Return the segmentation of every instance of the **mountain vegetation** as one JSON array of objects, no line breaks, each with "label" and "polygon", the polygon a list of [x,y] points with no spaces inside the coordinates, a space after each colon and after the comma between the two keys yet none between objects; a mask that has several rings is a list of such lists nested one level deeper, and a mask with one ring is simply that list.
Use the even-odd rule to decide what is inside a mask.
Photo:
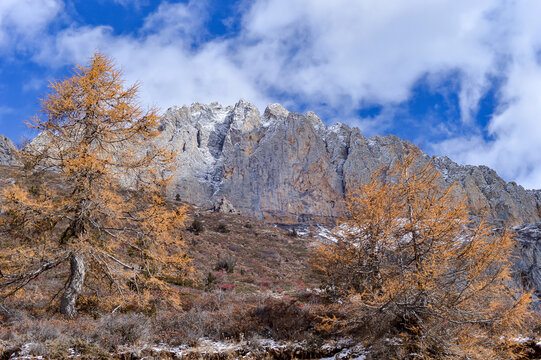
[{"label": "mountain vegetation", "polygon": [[[238,214],[229,202],[225,214],[181,202],[186,193],[171,189],[171,179],[184,171],[176,168],[178,155],[161,141],[169,120],[160,117],[156,109],[144,110],[137,102],[137,85],[125,87],[121,72],[109,57],[97,52],[86,66],[77,66],[70,78],[51,83],[51,92],[41,102],[43,112],[29,123],[40,135],[18,152],[16,165],[0,166],[0,358],[37,355],[52,359],[80,356],[86,358],[179,358],[232,359],[347,358],[392,359],[489,359],[535,358],[539,345],[520,336],[533,335],[540,323],[530,294],[513,276],[512,258],[515,251],[513,234],[505,228],[492,228],[486,220],[475,218],[453,185],[446,187],[432,161],[411,144],[398,151],[388,144],[384,151],[387,161],[363,181],[342,183],[337,174],[355,170],[358,164],[348,155],[343,159],[338,141],[333,165],[319,162],[320,151],[296,141],[298,133],[306,134],[308,140],[324,144],[316,132],[324,126],[314,118],[307,129],[303,116],[287,114],[291,126],[261,124],[253,111],[245,112],[244,124],[233,115],[222,142],[198,129],[195,144],[183,144],[184,160],[191,152],[184,150],[206,139],[212,146],[240,154],[237,162],[224,162],[224,173],[214,175],[245,177],[237,166],[256,150],[249,144],[262,140],[261,129],[274,125],[274,134],[286,134],[283,153],[292,155],[301,174],[325,169],[330,178],[312,182],[295,173],[294,187],[285,186],[292,194],[301,189],[317,200],[313,185],[326,183],[331,188],[348,186],[348,196],[341,204],[325,200],[324,213],[333,215],[336,208],[345,208],[345,218],[330,231],[320,225],[305,227],[278,226]],[[278,203],[298,214],[293,199],[279,196]],[[217,151],[199,160],[216,166]],[[251,177],[246,187],[236,187],[235,195],[254,188]],[[241,130],[252,135],[239,149]],[[278,182],[264,169],[258,168],[271,184]],[[212,340],[221,351],[203,349]],[[367,141],[357,134],[359,149]]]},{"label": "mountain vegetation", "polygon": [[[165,280],[175,278],[178,282],[189,273],[189,263],[183,253],[183,244],[178,235],[178,228],[183,225],[184,209],[168,207],[163,195],[168,181],[163,175],[169,171],[173,156],[161,148],[152,148],[144,154],[135,154],[122,150],[127,141],[133,144],[147,142],[156,136],[160,118],[154,109],[144,111],[136,104],[137,86],[124,87],[121,74],[110,59],[97,52],[91,59],[88,67],[77,67],[72,77],[50,84],[51,92],[42,102],[42,117],[33,118],[31,126],[40,132],[41,142],[39,146],[28,145],[21,154],[24,161],[24,174],[12,185],[2,190],[2,209],[5,214],[0,225],[3,232],[12,235],[18,241],[8,244],[3,242],[0,263],[3,275],[0,281],[0,294],[4,298],[24,291],[24,287],[39,276],[66,263],[70,266],[69,276],[61,288],[60,312],[70,317],[76,315],[76,301],[84,286],[91,288],[97,297],[115,307],[132,298],[144,302],[153,290],[176,297],[169,289]],[[49,168],[57,175],[62,186],[50,186],[34,182]],[[121,179],[128,174],[137,180],[127,186]]]},{"label": "mountain vegetation", "polygon": [[373,174],[371,180],[363,184],[347,201],[348,214],[337,235],[337,241],[320,246],[313,260],[314,268],[324,275],[323,280],[336,297],[344,300],[353,313],[346,323],[364,326],[370,330],[373,345],[390,336],[407,345],[393,356],[406,359],[413,352],[420,358],[510,359],[518,356],[501,341],[523,332],[529,315],[530,294],[513,285],[511,256],[514,247],[511,235],[505,228],[495,231],[483,220],[473,224],[464,202],[456,203],[450,188],[442,192],[437,181],[440,175],[431,164],[419,167],[416,159],[421,154],[417,148],[411,147],[405,157]]}]

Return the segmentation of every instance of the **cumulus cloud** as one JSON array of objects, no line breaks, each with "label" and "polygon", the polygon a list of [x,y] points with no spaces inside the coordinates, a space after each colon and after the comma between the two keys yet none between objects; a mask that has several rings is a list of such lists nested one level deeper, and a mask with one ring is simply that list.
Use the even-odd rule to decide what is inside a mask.
[{"label": "cumulus cloud", "polygon": [[[37,62],[53,66],[84,62],[97,48],[112,55],[122,66],[129,81],[141,81],[143,101],[165,107],[197,101],[230,104],[243,97],[262,107],[269,102],[280,101],[293,108],[310,108],[329,122],[343,121],[358,125],[369,134],[381,132],[400,120],[398,105],[412,96],[412,86],[422,77],[436,88],[449,77],[457,77],[461,123],[474,131],[468,136],[457,136],[447,127],[447,140],[424,145],[438,153],[448,154],[460,162],[491,165],[508,180],[518,180],[528,186],[541,187],[541,122],[537,121],[541,101],[541,25],[535,15],[540,13],[541,4],[535,0],[514,1],[500,0],[438,0],[381,0],[376,2],[367,0],[256,0],[245,3],[238,32],[230,36],[213,38],[205,35],[211,2],[193,0],[187,3],[163,2],[134,35],[117,35],[108,27],[70,26],[43,40],[34,57]],[[475,123],[480,101],[492,85],[490,78],[495,76],[503,79],[497,112],[486,126]],[[60,0],[34,0],[43,4],[44,20],[33,29],[42,28],[61,7]],[[379,103],[383,108],[377,118],[363,119],[356,114],[360,106]],[[5,24],[19,23],[0,6],[0,34],[5,34]],[[30,3],[30,0],[3,0],[1,4]],[[126,4],[138,2],[134,0],[114,0]]]},{"label": "cumulus cloud", "polygon": [[200,2],[193,1],[186,4],[163,4],[147,18],[141,31],[137,36],[116,36],[110,27],[72,27],[55,34],[47,46],[42,47],[35,59],[41,63],[46,63],[50,66],[61,66],[76,63],[85,63],[89,57],[98,50],[110,55],[120,64],[128,82],[141,82],[141,100],[150,105],[156,105],[164,109],[174,105],[181,105],[196,102],[209,103],[217,100],[224,104],[232,104],[244,97],[263,107],[270,102],[270,98],[264,95],[240,65],[231,58],[229,43],[220,40],[201,43],[194,49],[194,41],[202,27],[205,10],[200,6]]},{"label": "cumulus cloud", "polygon": [[[310,7],[301,1],[275,0],[257,2],[246,17],[245,26],[245,35],[257,44],[251,47],[244,58],[245,62],[259,64],[253,71],[269,83],[275,83],[279,79],[286,82],[284,88],[291,89],[307,98],[337,106],[357,106],[361,100],[387,103],[398,102],[407,98],[412,85],[419,77],[426,73],[440,74],[461,69],[467,76],[473,87],[482,85],[484,69],[491,65],[492,58],[481,41],[489,30],[486,14],[491,8],[492,1],[439,1],[435,2],[419,1],[348,1],[344,0],[328,1],[312,1]],[[479,97],[473,90],[463,96],[465,103],[475,104]]]},{"label": "cumulus cloud", "polygon": [[[204,31],[205,7],[194,1],[176,4],[164,3],[146,19],[140,37],[114,37],[104,28],[77,28],[64,31],[57,35],[55,52],[65,59],[67,54],[77,55],[99,47],[111,49],[114,57],[131,59],[115,49],[120,48],[124,52],[136,52],[135,57],[149,57],[141,71],[152,71],[152,64],[179,64],[171,69],[170,79],[177,75],[177,80],[189,88],[201,86],[212,93],[210,82],[214,82],[217,100],[223,101],[223,87],[251,89],[255,92],[238,94],[253,99],[280,97],[286,102],[299,101],[317,109],[321,103],[332,110],[335,120],[351,116],[361,102],[395,103],[406,99],[414,81],[425,73],[440,74],[459,69],[465,73],[469,84],[461,94],[461,104],[466,109],[474,108],[482,92],[485,70],[490,67],[493,58],[482,42],[489,29],[487,15],[492,1],[479,1],[473,5],[468,1],[444,1],[429,3],[418,0],[405,3],[391,0],[378,2],[337,0],[332,2],[313,0],[308,7],[305,1],[275,0],[259,0],[244,14],[240,33],[233,38],[217,39],[193,47],[194,36]],[[231,77],[218,71],[231,71],[235,76]],[[125,66],[135,70],[134,62],[130,61]],[[155,59],[165,56],[172,56],[171,60]],[[188,74],[178,68],[190,69]]]},{"label": "cumulus cloud", "polygon": [[2,0],[0,3],[0,52],[12,51],[15,47],[19,47],[28,43],[36,43],[35,36],[41,33],[47,25],[49,25],[54,18],[61,10],[63,5],[61,0]]},{"label": "cumulus cloud", "polygon": [[160,5],[155,12],[147,17],[144,22],[142,30],[147,33],[159,34],[161,40],[165,40],[168,42],[177,38],[181,38],[185,41],[190,40],[196,40],[200,34],[205,32],[204,24],[208,17],[207,7],[208,3],[203,0],[193,1],[186,4],[182,3],[169,3],[165,2]]},{"label": "cumulus cloud", "polygon": [[484,164],[497,169],[504,178],[517,181],[526,187],[533,188],[541,188],[541,123],[540,119],[541,107],[541,69],[538,52],[541,48],[541,27],[534,14],[541,11],[541,4],[534,2],[521,2],[508,9],[507,35],[503,40],[509,62],[504,72],[507,78],[506,85],[502,88],[500,109],[490,122],[487,130],[492,139],[488,140],[481,137],[453,138],[436,145],[437,150],[447,153],[463,163]]}]

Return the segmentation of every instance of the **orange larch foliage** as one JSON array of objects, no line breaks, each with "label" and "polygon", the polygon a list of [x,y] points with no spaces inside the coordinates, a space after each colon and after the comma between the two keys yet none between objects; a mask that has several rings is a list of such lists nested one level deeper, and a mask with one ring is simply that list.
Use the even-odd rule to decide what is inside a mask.
[{"label": "orange larch foliage", "polygon": [[[185,209],[171,208],[166,202],[164,196],[169,177],[174,168],[174,154],[167,150],[153,146],[151,140],[157,135],[160,119],[156,109],[143,110],[137,103],[138,85],[125,87],[122,75],[111,59],[97,52],[90,60],[89,66],[76,66],[73,76],[50,84],[51,93],[41,101],[42,116],[33,119],[29,125],[41,133],[34,141],[26,145],[22,151],[25,165],[24,174],[15,185],[2,190],[2,209],[5,213],[1,221],[1,228],[17,240],[15,245],[4,246],[0,255],[0,297],[6,297],[24,290],[25,285],[43,273],[56,268],[62,263],[71,263],[69,277],[64,284],[60,307],[62,313],[72,317],[76,312],[75,302],[83,290],[99,299],[102,305],[118,306],[133,299],[144,303],[153,296],[177,302],[178,296],[170,284],[182,281],[191,271],[179,230],[185,218]],[[35,186],[36,180],[46,171],[53,172],[59,179],[58,184]]]},{"label": "orange larch foliage", "polygon": [[419,165],[420,149],[411,146],[408,154],[391,166],[376,172],[370,181],[362,185],[347,200],[348,215],[335,233],[337,241],[321,245],[313,258],[312,265],[323,277],[329,289],[342,300],[351,313],[350,325],[361,325],[370,331],[374,344],[387,339],[385,346],[396,350],[393,356],[402,358],[439,359],[510,359],[520,356],[505,343],[520,334],[529,315],[530,295],[515,286],[511,276],[513,240],[508,230],[493,230],[485,221],[473,223],[465,205],[452,198],[450,188],[442,192],[439,174],[430,163],[425,166]]}]

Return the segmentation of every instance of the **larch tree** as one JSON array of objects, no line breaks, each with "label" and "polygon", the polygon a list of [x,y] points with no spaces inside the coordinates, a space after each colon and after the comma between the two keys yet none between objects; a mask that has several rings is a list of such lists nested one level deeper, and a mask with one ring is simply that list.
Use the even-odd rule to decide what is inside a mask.
[{"label": "larch tree", "polygon": [[412,145],[403,158],[375,173],[369,181],[361,185],[347,200],[348,215],[335,233],[336,241],[320,245],[313,259],[313,267],[321,274],[329,289],[343,302],[350,313],[349,322],[370,329],[374,343],[395,337],[392,341],[382,345],[387,351],[395,345],[397,352],[391,356],[402,358],[439,359],[509,359],[518,356],[514,349],[506,346],[506,341],[520,334],[529,315],[530,294],[515,285],[511,275],[513,242],[511,234],[505,230],[494,231],[485,221],[473,222],[463,202],[453,198],[451,188],[444,190],[437,171],[430,162],[420,161],[421,151]]},{"label": "larch tree", "polygon": [[[152,139],[157,137],[160,119],[155,109],[144,110],[137,102],[138,85],[125,87],[122,74],[111,59],[100,53],[95,53],[87,66],[76,66],[72,77],[49,84],[51,91],[41,102],[42,112],[29,123],[40,135],[23,148],[24,172],[14,185],[2,190],[2,208],[1,229],[16,241],[3,244],[0,256],[0,296],[4,298],[24,292],[26,285],[45,273],[69,264],[66,281],[59,290],[61,313],[71,317],[76,314],[76,301],[86,287],[104,302],[112,292],[117,303],[130,298],[143,301],[153,294],[176,302],[178,296],[169,284],[182,280],[191,271],[179,230],[185,218],[185,209],[172,208],[165,200],[165,189],[173,167],[174,153],[154,145]],[[45,175],[55,180],[36,184]]]}]

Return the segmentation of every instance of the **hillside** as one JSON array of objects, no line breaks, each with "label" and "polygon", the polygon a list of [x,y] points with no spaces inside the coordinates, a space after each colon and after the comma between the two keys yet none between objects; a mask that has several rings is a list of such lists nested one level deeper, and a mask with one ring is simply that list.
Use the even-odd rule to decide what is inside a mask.
[{"label": "hillside", "polygon": [[[244,359],[323,358],[340,353],[345,360],[363,353],[363,348],[350,340],[335,341],[324,332],[315,330],[319,322],[317,315],[326,315],[330,303],[325,294],[318,289],[319,281],[309,267],[310,254],[317,241],[321,228],[299,228],[295,231],[240,215],[224,214],[197,207],[190,206],[185,228],[182,233],[194,271],[193,275],[184,282],[175,284],[181,300],[182,309],[169,308],[157,298],[151,308],[142,307],[136,303],[128,303],[112,312],[88,288],[78,302],[79,316],[71,321],[65,321],[51,308],[50,298],[61,287],[66,267],[32,280],[25,297],[14,297],[4,301],[0,310],[0,356],[16,359],[23,355],[28,359],[42,357],[49,359],[68,358],[70,354],[89,359],[138,359],[148,355],[157,358],[201,359],[232,358],[242,355]],[[15,169],[4,165],[0,170],[0,183],[10,183]],[[53,176],[43,180],[53,185],[57,180]],[[193,222],[197,219],[200,225],[194,230]],[[173,202],[171,206],[182,206],[180,202]]]},{"label": "hillside", "polygon": [[[10,312],[0,311],[0,354],[5,357],[30,359],[42,357],[46,359],[68,358],[74,355],[89,359],[141,359],[145,358],[200,359],[331,359],[379,359],[397,344],[387,343],[389,349],[364,346],[353,340],[358,334],[359,328],[337,333],[325,327],[321,321],[329,316],[348,319],[347,310],[333,304],[333,297],[320,289],[321,279],[310,269],[311,254],[320,242],[328,241],[333,235],[326,227],[305,225],[278,226],[238,214],[226,214],[191,205],[182,235],[195,271],[189,280],[175,285],[181,297],[182,310],[169,308],[157,300],[152,308],[142,308],[135,303],[129,303],[112,314],[87,290],[78,302],[79,316],[70,322],[47,314],[53,310],[49,299],[59,287],[67,269],[37,278],[32,283],[25,298],[11,298],[3,303]],[[541,282],[537,269],[539,254],[539,223],[516,228],[519,258],[516,263],[516,281],[539,292]],[[4,166],[0,168],[0,183],[9,184],[17,168]],[[524,343],[536,354],[540,350],[534,341]],[[56,184],[55,176],[51,174],[43,181]],[[182,206],[181,202],[173,201],[171,206]]]}]

